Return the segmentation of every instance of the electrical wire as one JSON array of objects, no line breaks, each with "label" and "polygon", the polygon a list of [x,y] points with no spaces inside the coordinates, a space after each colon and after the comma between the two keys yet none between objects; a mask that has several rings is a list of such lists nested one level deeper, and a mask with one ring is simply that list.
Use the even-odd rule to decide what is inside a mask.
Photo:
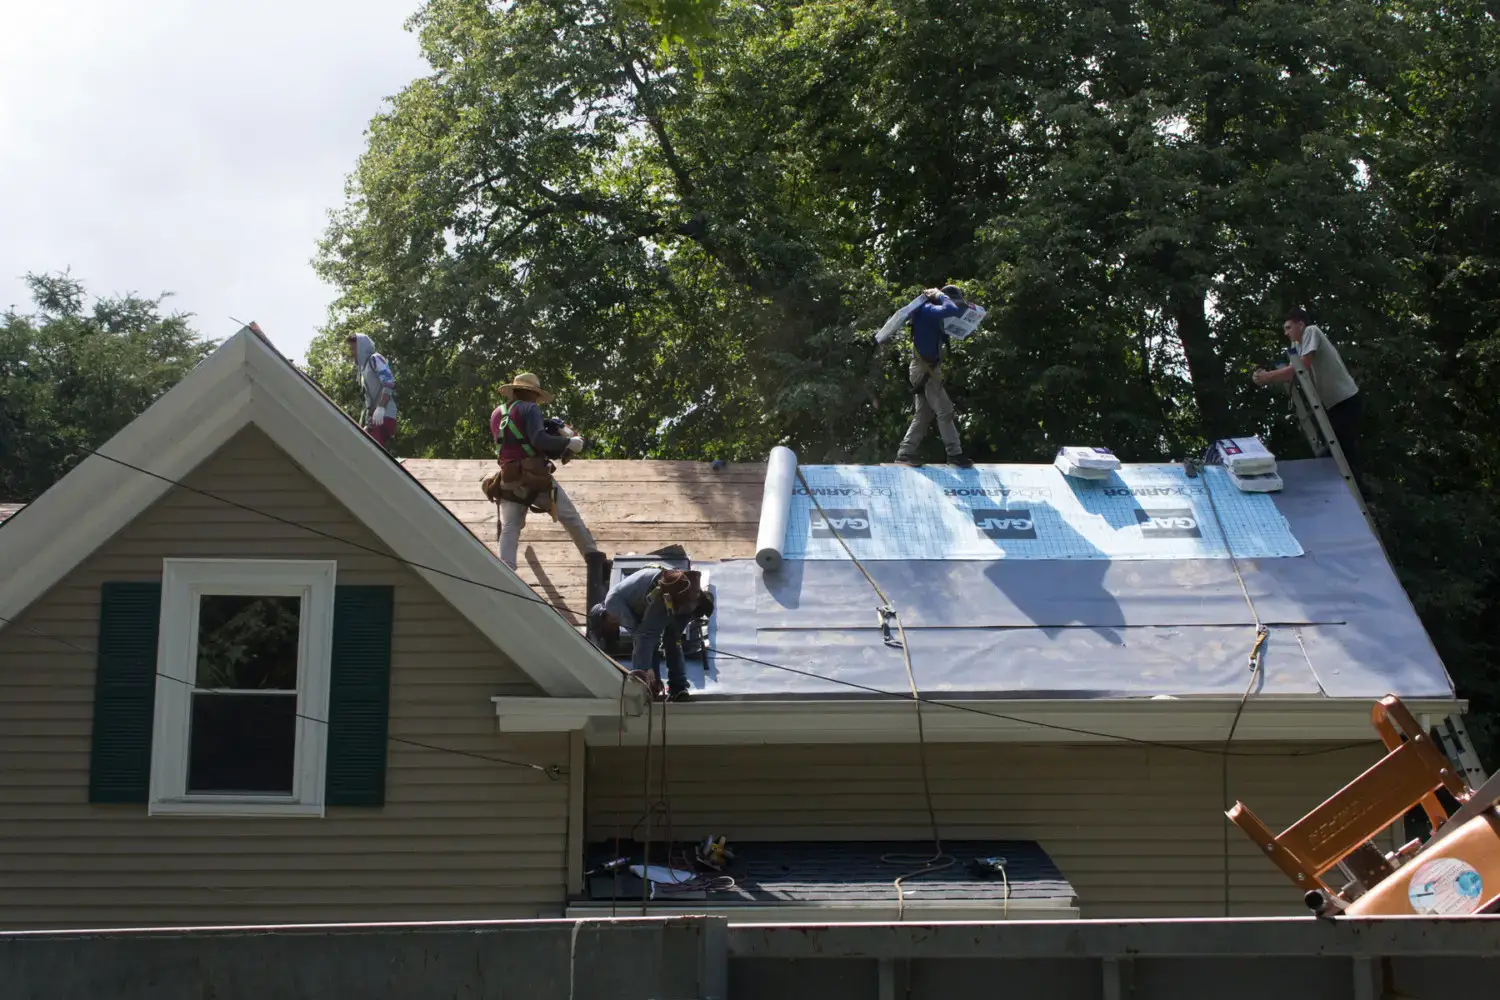
[{"label": "electrical wire", "polygon": [[[922,708],[922,698],[916,681],[908,642],[901,616],[882,589],[855,554],[824,511],[816,493],[812,490],[799,465],[796,475],[820,516],[852,562],[868,582],[881,603],[877,613],[880,617],[893,616],[896,623],[916,721],[922,787],[934,845],[934,853],[929,857],[895,853],[882,855],[881,862],[895,865],[915,865],[914,869],[893,880],[898,902],[898,921],[904,920],[904,881],[951,868],[956,862],[943,848],[932,791]],[[1008,915],[1008,881],[1006,909]]]},{"label": "electrical wire", "polygon": [[[516,600],[544,606],[565,617],[577,617],[577,613],[563,605],[555,604],[528,590],[524,593],[427,565],[243,503],[178,481],[90,448],[83,448],[88,453],[198,495],[351,547],[412,568],[430,572]],[[1223,751],[1189,745],[1157,741],[1023,718],[960,703],[944,701],[923,695],[917,698],[922,704],[981,715],[1028,726],[1109,741],[1182,752],[1216,755]],[[712,654],[814,679],[827,683],[887,698],[908,700],[911,696],[766,660],[714,648]],[[1277,757],[1316,756],[1369,745],[1373,742],[1366,740],[1307,751],[1281,752],[1233,752],[1231,756]],[[591,648],[615,670],[622,669],[614,659],[585,636]],[[13,530],[12,520],[0,525],[0,530]]]}]

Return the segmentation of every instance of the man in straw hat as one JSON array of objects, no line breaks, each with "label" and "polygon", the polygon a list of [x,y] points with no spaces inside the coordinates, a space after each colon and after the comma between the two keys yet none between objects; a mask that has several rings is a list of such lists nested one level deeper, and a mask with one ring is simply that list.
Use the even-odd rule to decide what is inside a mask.
[{"label": "man in straw hat", "polygon": [[681,641],[688,625],[694,618],[710,616],[713,612],[713,598],[701,589],[697,574],[660,566],[648,566],[622,578],[607,593],[603,602],[589,611],[591,633],[607,638],[617,636],[621,626],[630,630],[632,643],[631,672],[642,677],[657,695],[661,692],[660,681],[654,671],[656,650],[663,647],[667,670],[667,698],[672,701],[687,701],[690,693]]},{"label": "man in straw hat", "polygon": [[494,491],[485,491],[499,504],[501,527],[499,550],[501,561],[515,570],[520,535],[529,510],[550,514],[565,528],[587,563],[602,559],[602,553],[567,494],[552,480],[553,458],[565,461],[582,450],[585,441],[560,421],[546,421],[540,406],[553,400],[534,373],[523,373],[499,390],[508,402],[495,409],[489,419],[500,469]]}]

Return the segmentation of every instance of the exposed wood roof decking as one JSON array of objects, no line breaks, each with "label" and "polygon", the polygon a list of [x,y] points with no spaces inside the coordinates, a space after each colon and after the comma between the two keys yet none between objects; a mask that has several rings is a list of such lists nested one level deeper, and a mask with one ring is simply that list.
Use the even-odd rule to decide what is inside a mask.
[{"label": "exposed wood roof decking", "polygon": [[[753,557],[765,469],[764,464],[729,464],[717,472],[707,462],[579,460],[560,467],[556,476],[581,513],[601,548],[610,556],[649,552],[674,543],[684,546],[695,561]],[[531,514],[522,536],[517,569],[522,579],[544,599],[572,610],[575,624],[581,624],[586,602],[584,562],[564,530],[547,516]],[[498,547],[497,508],[481,494],[480,480],[495,468],[493,460],[405,459],[403,465],[493,551]]]}]

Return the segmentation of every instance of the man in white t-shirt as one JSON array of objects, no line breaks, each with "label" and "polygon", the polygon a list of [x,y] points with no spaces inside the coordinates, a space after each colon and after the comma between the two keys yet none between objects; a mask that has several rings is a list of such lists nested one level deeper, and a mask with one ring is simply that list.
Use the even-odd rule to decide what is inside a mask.
[{"label": "man in white t-shirt", "polygon": [[[1288,313],[1284,323],[1284,332],[1293,346],[1289,352],[1298,355],[1311,375],[1313,385],[1324,406],[1330,424],[1356,481],[1360,483],[1359,428],[1363,410],[1363,398],[1355,382],[1342,361],[1334,344],[1316,325],[1311,325],[1306,311],[1296,307]],[[1251,377],[1257,386],[1291,382],[1294,376],[1292,366],[1286,365],[1271,371],[1257,369]]]}]

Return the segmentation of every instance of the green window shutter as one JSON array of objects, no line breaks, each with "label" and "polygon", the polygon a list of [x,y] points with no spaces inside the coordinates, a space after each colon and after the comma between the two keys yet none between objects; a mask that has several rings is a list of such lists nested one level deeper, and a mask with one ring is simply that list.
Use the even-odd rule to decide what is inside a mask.
[{"label": "green window shutter", "polygon": [[326,805],[377,806],[384,805],[388,736],[391,642],[394,589],[388,586],[337,586],[335,596],[327,750]]},{"label": "green window shutter", "polygon": [[91,756],[89,799],[91,803],[147,803],[149,795],[154,699],[161,593],[160,582],[112,582],[101,585]]}]

